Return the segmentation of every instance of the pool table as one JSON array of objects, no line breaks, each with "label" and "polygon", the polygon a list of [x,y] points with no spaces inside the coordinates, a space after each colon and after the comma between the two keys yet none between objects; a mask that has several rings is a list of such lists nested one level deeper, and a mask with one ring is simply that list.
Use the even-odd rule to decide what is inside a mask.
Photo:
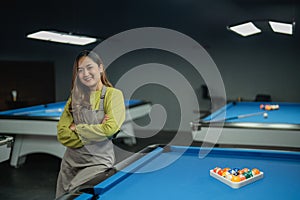
[{"label": "pool table", "polygon": [[[300,148],[300,103],[268,102],[231,102],[209,115],[201,119],[199,123],[192,123],[192,133],[195,141],[207,142],[230,145],[243,145],[288,148]],[[261,104],[279,105],[279,109],[275,110],[265,111],[260,109]],[[263,117],[263,112],[268,114],[267,118]],[[237,118],[237,116],[242,116],[241,118]],[[222,119],[224,120],[222,124]]]},{"label": "pool table", "polygon": [[[56,136],[57,132],[56,127],[63,110],[66,103],[65,101],[59,102],[10,110],[0,112],[0,134],[10,134],[15,135],[10,162],[11,166],[17,167],[24,163],[27,155],[33,153],[47,153],[62,158],[65,150],[65,147],[58,142]],[[149,102],[138,100],[125,100],[126,112],[126,119],[118,136],[124,138],[124,142],[130,145],[134,145],[136,141],[132,124],[132,120],[142,117],[148,114],[151,109],[151,105]]]},{"label": "pool table", "polygon": [[[154,145],[144,155],[130,161],[125,160],[125,165],[121,162],[117,173],[100,183],[94,186],[90,193],[85,193],[74,199],[79,200],[97,199],[102,200],[136,199],[151,200],[163,200],[167,199],[178,200],[188,199],[188,200],[211,199],[221,200],[226,199],[249,200],[258,199],[300,199],[299,187],[300,183],[300,175],[298,171],[300,168],[300,152],[295,152],[272,150],[266,150],[221,148],[205,149],[199,147],[177,146],[166,146]],[[264,174],[263,178],[239,188],[233,188],[210,176],[210,170],[218,166],[222,168],[228,167],[231,168],[259,168]],[[201,151],[210,151],[205,157],[201,157]]]}]

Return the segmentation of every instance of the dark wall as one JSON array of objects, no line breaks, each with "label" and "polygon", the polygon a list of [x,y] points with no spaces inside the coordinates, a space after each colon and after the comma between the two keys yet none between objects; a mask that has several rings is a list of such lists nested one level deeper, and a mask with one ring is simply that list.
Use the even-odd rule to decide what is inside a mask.
[{"label": "dark wall", "polygon": [[[235,41],[229,38],[219,39],[211,39],[209,46],[204,46],[218,68],[224,83],[228,100],[235,100],[240,97],[245,100],[254,100],[256,93],[271,94],[273,101],[296,102],[300,102],[300,81],[299,77],[300,71],[300,53],[298,44],[294,42],[293,37],[279,34],[276,40],[268,38],[268,34],[244,38],[241,37]],[[54,64],[55,68],[55,95],[56,101],[66,100],[70,93],[72,70],[74,60],[78,52],[84,49],[93,49],[96,45],[81,47],[76,46],[37,41],[31,42],[26,41],[20,44],[20,48],[13,51],[2,51],[0,55],[0,60],[40,62],[50,62]],[[120,78],[130,70],[143,64],[152,63],[160,63],[171,67],[176,70],[186,78],[191,84],[197,95],[201,111],[210,109],[210,101],[202,98],[202,92],[201,85],[205,84],[202,77],[196,74],[192,66],[183,59],[173,54],[158,50],[142,50],[130,53],[117,59],[108,69],[108,75],[111,81],[116,84]],[[138,98],[152,101],[154,103],[160,104],[164,107],[168,114],[168,120],[163,129],[170,130],[177,129],[178,125],[179,116],[184,115],[180,111],[179,101],[168,88],[155,84],[142,86],[134,94],[134,98]],[[198,105],[189,102],[189,96],[187,95],[183,103],[189,105],[189,109],[183,110],[190,120],[198,117],[198,115],[192,111],[197,109]],[[182,84],[174,79],[172,84],[176,87],[180,88]],[[45,72],[40,70],[40,77]],[[128,85],[136,79],[129,80]],[[7,86],[1,84],[1,89]],[[127,88],[126,84],[121,87]],[[157,70],[158,76],[161,72]],[[185,129],[189,128],[187,123]],[[192,38],[196,39],[195,34]]]},{"label": "dark wall", "polygon": [[[42,104],[55,101],[55,68],[53,62],[15,61],[0,61],[0,86],[1,84],[0,92],[0,110],[3,110]],[[13,97],[13,90],[16,95],[17,96]]]}]

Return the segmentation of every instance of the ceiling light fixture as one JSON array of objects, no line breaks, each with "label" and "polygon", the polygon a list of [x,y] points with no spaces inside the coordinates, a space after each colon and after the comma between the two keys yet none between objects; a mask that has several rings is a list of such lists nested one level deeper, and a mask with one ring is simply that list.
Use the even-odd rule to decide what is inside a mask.
[{"label": "ceiling light fixture", "polygon": [[97,41],[97,39],[95,38],[84,36],[75,35],[53,31],[40,31],[30,34],[27,35],[27,38],[43,40],[54,42],[56,42],[68,44],[81,45],[85,45],[93,43]]},{"label": "ceiling light fixture", "polygon": [[248,22],[246,23],[230,27],[228,27],[228,29],[235,32],[240,35],[244,36],[244,37],[256,34],[261,32],[261,30],[255,26],[252,22]]},{"label": "ceiling light fixture", "polygon": [[290,24],[286,23],[278,22],[269,21],[269,23],[273,31],[279,33],[287,34],[292,35],[293,33],[293,27],[295,24],[296,23]]}]

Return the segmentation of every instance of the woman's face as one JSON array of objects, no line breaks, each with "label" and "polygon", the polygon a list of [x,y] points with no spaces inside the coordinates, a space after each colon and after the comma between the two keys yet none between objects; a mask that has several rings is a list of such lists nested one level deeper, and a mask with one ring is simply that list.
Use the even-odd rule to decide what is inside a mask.
[{"label": "woman's face", "polygon": [[87,56],[80,58],[78,62],[78,77],[81,83],[86,86],[90,88],[91,91],[92,89],[94,92],[101,83],[101,77],[100,73],[103,72],[103,67],[102,65],[98,66],[92,59]]}]

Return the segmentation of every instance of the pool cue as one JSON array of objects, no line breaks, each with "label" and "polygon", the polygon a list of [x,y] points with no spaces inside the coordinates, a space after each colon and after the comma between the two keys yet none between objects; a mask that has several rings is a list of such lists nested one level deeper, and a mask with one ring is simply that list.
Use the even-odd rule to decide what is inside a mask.
[{"label": "pool cue", "polygon": [[211,120],[208,122],[224,122],[228,120],[236,119],[240,119],[249,117],[254,116],[261,115],[267,112],[255,112],[257,113],[244,114],[236,116],[230,117],[224,119],[216,120]]}]

